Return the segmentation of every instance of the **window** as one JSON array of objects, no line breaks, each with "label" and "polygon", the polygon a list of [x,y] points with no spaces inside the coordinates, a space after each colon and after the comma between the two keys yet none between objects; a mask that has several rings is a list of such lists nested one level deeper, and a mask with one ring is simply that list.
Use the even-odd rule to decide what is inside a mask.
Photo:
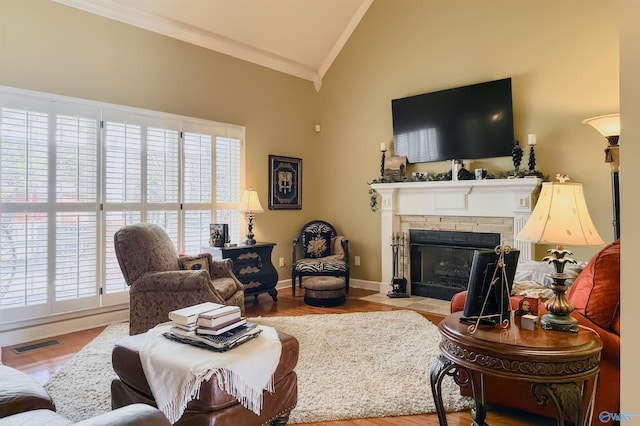
[{"label": "window", "polygon": [[128,289],[120,271],[113,247],[113,234],[123,225],[148,221],[162,226],[173,240],[178,251],[195,254],[208,244],[209,223],[228,223],[233,241],[239,241],[241,216],[233,209],[240,199],[244,128],[236,126],[161,113],[8,88],[0,87],[0,311],[11,310],[13,319],[17,320],[94,308],[128,302]]}]

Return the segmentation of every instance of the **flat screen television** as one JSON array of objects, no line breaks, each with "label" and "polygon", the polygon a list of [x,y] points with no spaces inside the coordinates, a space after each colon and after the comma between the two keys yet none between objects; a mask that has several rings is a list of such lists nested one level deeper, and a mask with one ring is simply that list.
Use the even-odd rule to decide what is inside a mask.
[{"label": "flat screen television", "polygon": [[466,160],[510,156],[514,142],[514,134],[511,78],[498,80],[433,92],[392,100],[392,109],[394,144],[394,155],[399,156],[406,156],[409,163],[432,162],[450,160]]}]

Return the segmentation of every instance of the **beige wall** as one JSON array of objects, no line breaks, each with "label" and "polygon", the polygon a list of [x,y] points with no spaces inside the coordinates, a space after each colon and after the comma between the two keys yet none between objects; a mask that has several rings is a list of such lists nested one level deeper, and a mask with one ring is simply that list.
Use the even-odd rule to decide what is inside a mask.
[{"label": "beige wall", "polygon": [[[594,0],[541,0],[533,2],[505,0],[462,1],[376,0],[325,77],[320,95],[323,130],[320,143],[331,158],[332,172],[323,174],[327,183],[322,197],[335,207],[325,213],[348,233],[352,254],[362,256],[362,266],[353,268],[355,277],[380,280],[380,213],[370,213],[367,182],[379,175],[381,142],[392,143],[391,99],[506,77],[512,77],[516,137],[525,146],[528,133],[537,133],[538,142],[536,149],[537,169],[552,177],[561,172],[584,184],[588,205],[596,226],[605,241],[613,240],[609,166],[604,161],[605,140],[592,128],[580,122],[586,117],[619,111],[618,66],[618,2]],[[485,167],[492,171],[504,171],[514,168],[510,158],[474,163],[469,167]],[[413,165],[409,170],[446,171],[450,165],[443,163]],[[597,249],[574,249],[576,258],[588,260]],[[545,250],[538,249],[537,258],[541,258]]]},{"label": "beige wall", "polygon": [[[0,0],[0,85],[40,91],[173,113],[246,126],[246,184],[258,190],[265,213],[256,217],[254,231],[258,240],[277,242],[274,258],[283,257],[290,263],[291,241],[300,227],[321,205],[305,187],[302,211],[267,211],[268,193],[268,154],[303,158],[303,183],[310,181],[317,136],[313,128],[317,118],[317,93],[309,82],[153,33],[46,0]],[[281,280],[291,277],[287,269],[279,269]]]},{"label": "beige wall", "polygon": [[621,362],[622,373],[621,380],[622,391],[621,400],[621,412],[636,413],[631,420],[620,422],[625,425],[640,425],[638,394],[637,387],[640,382],[640,369],[638,363],[639,342],[638,335],[638,322],[640,318],[640,312],[637,308],[637,302],[640,298],[640,287],[638,283],[637,263],[640,256],[640,227],[637,223],[637,217],[640,210],[640,199],[638,195],[637,184],[640,180],[640,169],[637,162],[640,157],[640,100],[640,86],[637,79],[640,74],[640,29],[637,18],[640,14],[640,3],[636,0],[622,0],[622,6],[620,79],[622,136],[621,134],[621,164],[620,183],[624,201],[621,205],[621,222],[624,226],[624,240],[621,245],[621,309],[622,317]]}]

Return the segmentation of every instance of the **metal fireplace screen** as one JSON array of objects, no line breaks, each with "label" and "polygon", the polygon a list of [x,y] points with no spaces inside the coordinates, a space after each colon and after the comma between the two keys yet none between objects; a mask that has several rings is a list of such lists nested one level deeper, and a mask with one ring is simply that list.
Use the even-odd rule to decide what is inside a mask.
[{"label": "metal fireplace screen", "polygon": [[423,230],[410,230],[410,264],[411,294],[419,296],[428,297],[444,300],[450,300],[457,293],[467,289],[474,250],[485,248],[493,248],[500,244],[500,234],[494,233],[447,231]]}]

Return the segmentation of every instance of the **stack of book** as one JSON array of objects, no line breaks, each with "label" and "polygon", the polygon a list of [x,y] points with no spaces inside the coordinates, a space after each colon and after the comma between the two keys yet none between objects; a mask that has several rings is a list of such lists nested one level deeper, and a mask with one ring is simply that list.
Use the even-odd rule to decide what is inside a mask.
[{"label": "stack of book", "polygon": [[207,302],[169,312],[171,323],[170,332],[164,333],[165,337],[184,343],[219,351],[226,351],[260,335],[261,329],[252,323],[247,323],[246,318],[242,317],[240,308],[236,306],[228,306],[211,302]]}]

